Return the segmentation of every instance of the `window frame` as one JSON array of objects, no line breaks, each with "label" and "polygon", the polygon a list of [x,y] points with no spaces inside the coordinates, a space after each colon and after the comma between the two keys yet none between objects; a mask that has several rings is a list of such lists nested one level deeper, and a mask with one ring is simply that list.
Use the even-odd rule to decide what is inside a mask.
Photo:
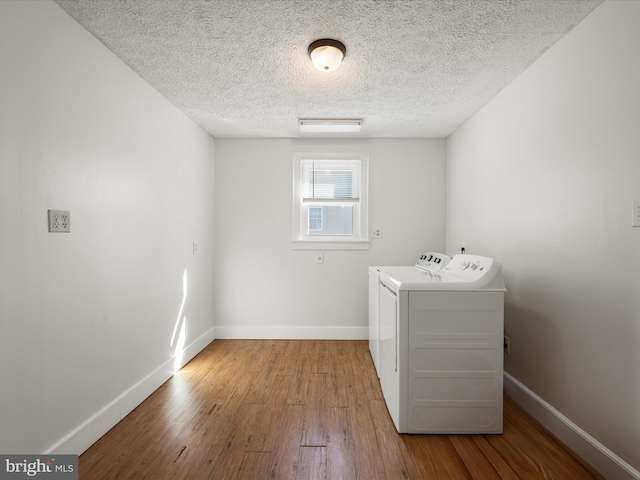
[{"label": "window frame", "polygon": [[[308,153],[296,152],[293,156],[292,178],[293,182],[292,194],[292,249],[339,249],[343,250],[360,249],[364,250],[369,248],[368,213],[369,155],[365,153]],[[304,214],[302,191],[303,182],[302,175],[302,160],[340,160],[351,161],[356,160],[360,162],[360,196],[358,202],[353,200],[342,202],[332,200],[326,203],[349,203],[354,204],[354,233],[350,235],[307,235],[304,230],[306,226],[306,220]]]}]

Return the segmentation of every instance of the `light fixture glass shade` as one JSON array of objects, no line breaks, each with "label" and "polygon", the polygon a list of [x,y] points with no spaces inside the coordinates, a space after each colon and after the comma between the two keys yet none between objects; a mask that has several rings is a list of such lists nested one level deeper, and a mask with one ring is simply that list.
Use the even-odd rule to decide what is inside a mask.
[{"label": "light fixture glass shade", "polygon": [[327,39],[314,41],[309,47],[309,54],[315,68],[323,72],[331,72],[336,70],[340,65],[346,53],[346,49],[342,43],[335,40]]}]

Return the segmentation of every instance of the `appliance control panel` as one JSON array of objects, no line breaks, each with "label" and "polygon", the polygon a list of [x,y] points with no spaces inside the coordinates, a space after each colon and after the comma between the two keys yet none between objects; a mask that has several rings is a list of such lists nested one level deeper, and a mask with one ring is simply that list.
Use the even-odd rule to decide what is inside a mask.
[{"label": "appliance control panel", "polygon": [[426,252],[422,254],[416,263],[415,266],[422,269],[432,271],[436,271],[440,270],[446,266],[451,260],[451,258],[445,254],[434,252]]},{"label": "appliance control panel", "polygon": [[465,254],[457,254],[453,258],[443,270],[443,271],[469,282],[477,286],[485,284],[491,280],[501,268],[500,264],[492,258],[475,255]]}]

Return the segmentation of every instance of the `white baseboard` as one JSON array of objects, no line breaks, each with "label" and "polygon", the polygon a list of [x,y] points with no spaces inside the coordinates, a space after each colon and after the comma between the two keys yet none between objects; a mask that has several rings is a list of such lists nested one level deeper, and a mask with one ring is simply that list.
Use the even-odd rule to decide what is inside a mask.
[{"label": "white baseboard", "polygon": [[222,339],[260,339],[283,340],[303,339],[312,340],[367,340],[369,333],[368,327],[306,327],[298,326],[294,327],[284,326],[217,326],[215,329],[215,338]]},{"label": "white baseboard", "polygon": [[[119,422],[174,374],[174,359],[172,358],[143,378],[72,431],[44,452],[46,454],[81,454]],[[183,357],[180,367],[185,365],[214,340],[214,329],[211,328],[185,348]]]},{"label": "white baseboard", "polygon": [[594,468],[607,479],[624,480],[640,480],[640,472],[627,463],[548,403],[509,374],[504,372],[504,389],[511,398],[565,444]]}]

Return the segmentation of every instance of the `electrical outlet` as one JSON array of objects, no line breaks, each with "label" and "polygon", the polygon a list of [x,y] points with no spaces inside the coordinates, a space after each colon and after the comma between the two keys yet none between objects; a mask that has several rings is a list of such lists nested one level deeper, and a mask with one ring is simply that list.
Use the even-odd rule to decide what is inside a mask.
[{"label": "electrical outlet", "polygon": [[632,206],[632,227],[640,227],[640,200],[634,200]]},{"label": "electrical outlet", "polygon": [[52,210],[48,210],[48,231],[54,233],[70,233],[70,211]]},{"label": "electrical outlet", "polygon": [[372,238],[381,238],[381,229],[374,229],[372,232]]},{"label": "electrical outlet", "polygon": [[196,255],[198,254],[198,242],[194,241],[193,244],[193,254]]},{"label": "electrical outlet", "polygon": [[510,355],[510,339],[509,337],[505,335],[504,338],[504,347],[506,350],[508,355],[509,353]]}]

